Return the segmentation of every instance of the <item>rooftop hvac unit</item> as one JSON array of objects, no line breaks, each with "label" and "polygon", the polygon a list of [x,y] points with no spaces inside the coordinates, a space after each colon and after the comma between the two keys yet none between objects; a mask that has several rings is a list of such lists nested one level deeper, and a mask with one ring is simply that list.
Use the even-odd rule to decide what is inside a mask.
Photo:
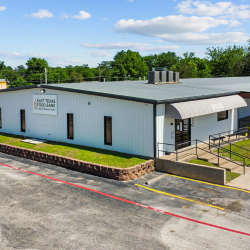
[{"label": "rooftop hvac unit", "polygon": [[165,71],[161,71],[159,72],[160,74],[160,80],[162,83],[166,83],[167,81],[167,72]]},{"label": "rooftop hvac unit", "polygon": [[160,80],[159,71],[149,71],[148,76],[148,83],[151,84],[156,84],[160,82]]},{"label": "rooftop hvac unit", "polygon": [[167,82],[174,82],[173,75],[173,71],[167,71]]},{"label": "rooftop hvac unit", "polygon": [[179,72],[174,72],[173,74],[173,78],[175,82],[179,82]]}]

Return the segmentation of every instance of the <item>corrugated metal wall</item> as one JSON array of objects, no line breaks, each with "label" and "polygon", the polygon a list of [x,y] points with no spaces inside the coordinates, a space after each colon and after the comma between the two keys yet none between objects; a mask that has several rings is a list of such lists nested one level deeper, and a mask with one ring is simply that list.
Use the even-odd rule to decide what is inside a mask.
[{"label": "corrugated metal wall", "polygon": [[160,104],[162,105],[157,105],[156,114],[156,142],[157,144],[156,151],[157,149],[156,156],[159,156],[163,154],[162,150],[164,150],[164,146],[161,144],[158,143],[164,143],[164,134],[165,130],[164,129],[165,111],[165,104]]},{"label": "corrugated metal wall", "polygon": [[246,102],[248,106],[246,107],[239,108],[239,118],[241,118],[245,117],[250,116],[250,107],[249,109],[250,105],[250,99],[245,99],[244,97],[244,99]]},{"label": "corrugated metal wall", "polygon": [[194,118],[194,125],[191,129],[191,136],[192,140],[197,139],[202,140],[200,141],[205,141],[209,140],[209,135],[213,134],[227,131],[234,130],[238,128],[238,118],[237,109],[233,109],[228,111],[228,119],[220,121],[217,121],[217,113],[212,114],[203,116],[195,117]]},{"label": "corrugated metal wall", "polygon": [[[191,140],[198,139],[202,141],[209,141],[209,135],[230,130],[234,130],[238,128],[238,109],[228,110],[228,119],[221,121],[217,121],[217,113],[196,117],[193,118],[193,125],[195,125],[191,127]],[[170,144],[175,144],[175,119],[169,118],[163,118],[163,113],[165,112],[165,108],[162,107],[162,105],[158,105],[157,112],[157,142],[162,142]],[[174,146],[160,145],[159,148],[161,150],[172,152],[175,150]],[[164,153],[159,152],[160,157]],[[172,135],[173,132],[173,137]]]},{"label": "corrugated metal wall", "polygon": [[[39,89],[31,89],[25,90],[1,93],[0,96],[0,106],[2,109],[2,123],[3,127],[0,131],[5,132],[32,137],[89,146],[112,150],[122,152],[153,157],[153,105],[136,102],[75,93],[60,91],[46,89],[46,94],[58,94],[58,116],[38,114],[33,114],[33,94],[41,94]],[[104,145],[104,116],[112,116],[112,123],[113,141],[112,146]],[[74,113],[74,140],[67,139],[67,113]],[[26,109],[26,133],[20,132],[20,109]],[[89,101],[92,105],[87,105]]]}]

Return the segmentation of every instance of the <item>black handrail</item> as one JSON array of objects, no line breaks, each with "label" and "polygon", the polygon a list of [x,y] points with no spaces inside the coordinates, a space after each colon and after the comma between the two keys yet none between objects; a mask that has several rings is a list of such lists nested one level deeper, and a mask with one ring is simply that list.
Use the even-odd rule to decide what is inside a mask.
[{"label": "black handrail", "polygon": [[213,140],[210,138],[214,138],[215,139],[213,144],[212,145],[213,147],[215,144],[215,140],[218,140],[219,142],[219,147],[221,143],[221,138],[222,140],[222,142],[224,138],[222,138],[224,135],[228,136],[228,143],[230,143],[230,138],[231,136],[229,135],[236,135],[236,140],[238,135],[240,138],[240,133],[247,132],[247,136],[244,136],[249,138],[249,126],[241,128],[240,128],[236,130],[232,130],[218,133],[210,135],[209,136],[209,145],[210,143],[209,147],[211,148],[211,140]]},{"label": "black handrail", "polygon": [[[228,159],[224,157],[219,155],[219,148],[218,150],[218,166],[219,164],[219,158],[221,158],[233,163],[237,165],[240,165],[241,167],[241,164],[237,162],[230,160],[228,160]],[[205,150],[204,148],[199,148],[198,146],[199,149],[209,153],[213,155],[217,156],[217,155],[213,153],[210,151]],[[241,157],[243,160],[244,176],[245,174],[245,158],[243,157]]]},{"label": "black handrail", "polygon": [[229,143],[229,144],[237,147],[245,150],[250,152],[250,150],[242,147],[235,144]]},{"label": "black handrail", "polygon": [[[237,156],[240,158],[244,159],[243,160],[244,176],[245,174],[245,157],[235,152],[231,151],[230,151],[227,149],[223,148],[219,146],[215,146],[218,150],[218,166],[219,164],[219,158],[221,158],[233,163],[241,166],[242,165],[234,161],[229,160],[229,159],[219,155],[219,151],[222,150]],[[198,148],[206,152],[208,152],[214,155],[215,155],[214,153],[204,150],[204,149],[197,146],[197,148]],[[198,140],[197,139],[197,143],[198,141],[207,145],[209,145],[208,143]]]},{"label": "black handrail", "polygon": [[[157,144],[158,158],[159,156],[159,152],[165,152],[165,153],[170,151],[160,150],[159,147],[160,144],[163,145],[173,146],[175,149],[176,145],[175,144],[163,143],[158,142]],[[170,153],[174,153],[176,152],[172,152]]]},{"label": "black handrail", "polygon": [[233,132],[242,132],[239,130],[248,129],[249,129],[249,126],[248,126],[234,130],[226,131],[218,133],[213,134],[210,136],[215,136],[221,134],[225,134]]},{"label": "black handrail", "polygon": [[[230,160],[220,155],[220,150],[221,150],[230,154],[230,158],[231,160],[231,156],[234,155],[242,159],[243,159],[244,176],[245,174],[245,158],[246,158],[250,159],[250,158],[242,155],[238,153],[232,151],[230,147],[230,150],[229,150],[220,146],[214,145],[214,147],[218,149],[218,153],[217,155],[210,151],[203,149],[205,148],[198,147],[198,142],[201,143],[208,145],[210,148],[210,142],[209,144],[200,140],[196,139],[194,140],[188,141],[184,143],[175,144],[161,143],[158,142],[157,145],[162,144],[162,145],[166,145],[175,146],[175,148],[177,148],[176,152],[171,152],[176,154],[176,161],[178,161],[178,159],[179,153],[182,153],[191,150],[195,149],[193,148],[189,148],[185,150],[180,152],[178,151],[178,147],[181,145],[188,143],[190,143],[190,146],[195,140],[196,144],[195,148],[196,150],[196,155],[198,155],[198,149],[202,150],[211,154],[218,156],[218,166],[219,164],[219,159],[221,158],[233,163],[241,166],[241,164],[237,162]],[[158,147],[158,158],[159,156],[159,152],[166,152],[168,151],[160,150]]]}]

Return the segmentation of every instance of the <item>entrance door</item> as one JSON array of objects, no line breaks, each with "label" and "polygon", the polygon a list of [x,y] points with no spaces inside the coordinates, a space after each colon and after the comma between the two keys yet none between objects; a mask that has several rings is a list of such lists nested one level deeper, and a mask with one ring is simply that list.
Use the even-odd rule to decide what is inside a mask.
[{"label": "entrance door", "polygon": [[[191,119],[183,119],[185,120],[176,119],[175,122],[175,141],[176,145],[182,143],[184,144],[178,146],[178,149],[191,145],[190,141],[191,139],[191,128],[190,130],[191,124]],[[176,148],[177,150],[177,145]]]}]

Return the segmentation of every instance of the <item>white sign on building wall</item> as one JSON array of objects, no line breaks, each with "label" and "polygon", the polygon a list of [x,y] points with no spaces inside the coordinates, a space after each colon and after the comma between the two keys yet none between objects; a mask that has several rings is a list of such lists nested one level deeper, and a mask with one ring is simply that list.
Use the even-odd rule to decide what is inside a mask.
[{"label": "white sign on building wall", "polygon": [[56,115],[57,115],[57,95],[44,95],[34,94],[33,97],[33,113],[39,114]]}]

